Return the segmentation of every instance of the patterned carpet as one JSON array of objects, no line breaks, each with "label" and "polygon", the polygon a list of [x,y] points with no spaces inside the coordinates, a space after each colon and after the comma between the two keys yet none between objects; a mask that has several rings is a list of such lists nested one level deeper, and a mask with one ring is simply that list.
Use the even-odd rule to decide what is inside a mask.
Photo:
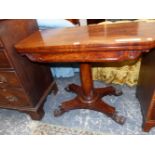
[{"label": "patterned carpet", "polygon": [[[74,83],[79,84],[79,76],[77,73],[75,77],[69,78],[65,78],[57,79],[57,82],[59,90],[56,96],[52,94],[48,96],[44,106],[45,114],[44,118],[40,122],[44,124],[44,123],[49,125],[56,126],[69,129],[69,128],[74,129],[79,129],[83,132],[73,132],[73,133],[77,133],[81,134],[89,132],[92,133],[102,133],[122,135],[149,134],[155,134],[155,127],[151,129],[149,133],[143,132],[141,127],[142,123],[142,117],[141,112],[140,105],[135,95],[136,88],[134,87],[131,88],[126,86],[114,85],[114,86],[118,87],[123,90],[123,95],[118,97],[112,96],[107,96],[103,99],[111,105],[115,106],[120,115],[124,115],[127,119],[125,125],[120,125],[116,123],[110,118],[103,114],[95,111],[81,109],[79,110],[73,110],[66,113],[59,117],[54,117],[53,112],[63,101],[69,100],[75,96],[75,94],[69,93],[63,89],[70,83]],[[29,116],[30,115],[13,110],[0,109],[0,134],[7,135],[13,134],[18,135],[27,135],[32,134],[32,130],[31,126],[33,122]],[[35,121],[38,122],[33,128],[34,134],[38,133],[39,134],[73,134],[72,131],[67,130],[66,133],[58,128],[53,127],[57,130],[55,131],[50,131],[52,126],[42,125],[38,125],[39,121]],[[102,82],[95,81],[94,83],[95,87],[103,87],[108,85]],[[39,126],[36,128],[34,127]]]},{"label": "patterned carpet", "polygon": [[32,122],[29,127],[30,127],[31,131],[31,134],[34,135],[105,135],[105,133],[94,132],[81,129],[71,128],[66,127],[62,126],[54,125],[43,123],[36,121],[32,121]]}]

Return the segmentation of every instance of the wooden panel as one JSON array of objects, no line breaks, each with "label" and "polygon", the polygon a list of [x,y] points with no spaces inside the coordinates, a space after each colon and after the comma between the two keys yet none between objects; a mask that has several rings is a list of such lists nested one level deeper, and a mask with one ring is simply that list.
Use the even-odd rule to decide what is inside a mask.
[{"label": "wooden panel", "polygon": [[79,19],[65,19],[73,23],[74,24],[79,24]]},{"label": "wooden panel", "polygon": [[0,71],[0,88],[4,88],[9,86],[10,87],[21,87],[21,85],[17,76],[15,72],[13,71],[6,71],[8,72],[4,71]]},{"label": "wooden panel", "polygon": [[150,103],[149,112],[148,110],[148,115],[150,120],[155,120],[155,100],[153,98],[152,101]]},{"label": "wooden panel", "polygon": [[153,96],[153,100],[155,100],[155,91],[154,89]]},{"label": "wooden panel", "polygon": [[0,40],[0,48],[4,47],[3,46],[1,39]]},{"label": "wooden panel", "polygon": [[[38,26],[36,20],[26,19],[27,20],[19,19],[12,20],[0,20],[0,38],[4,46],[0,49],[5,48],[5,54],[1,52],[3,60],[5,55],[8,60],[13,67],[13,69],[9,69],[4,66],[5,68],[0,67],[1,82],[0,87],[0,108],[8,108],[22,110],[25,112],[29,113],[32,118],[37,120],[41,119],[44,113],[43,108],[43,104],[47,95],[51,90],[55,90],[55,94],[57,89],[55,82],[54,82],[51,74],[50,69],[47,65],[37,64],[39,63],[34,63],[30,61],[25,57],[23,57],[15,51],[14,45],[18,42],[31,34],[37,30],[38,30]],[[0,65],[2,62],[0,58],[0,60]]]},{"label": "wooden panel", "polygon": [[64,54],[63,56],[59,56],[61,55],[56,53],[54,54],[50,54],[46,53],[42,54],[29,54],[25,55],[32,61],[39,62],[119,62],[131,60],[135,60],[140,57],[140,55],[143,53],[139,51],[119,51],[116,53],[115,51],[107,52],[105,51],[98,54],[95,53],[97,52],[90,52],[89,54],[86,52],[80,52],[80,55],[79,52],[73,53]]},{"label": "wooden panel", "polygon": [[104,22],[106,20],[104,19],[87,19],[87,23],[90,24],[97,24],[101,22]]},{"label": "wooden panel", "polygon": [[11,65],[8,60],[5,54],[3,53],[6,52],[2,49],[0,49],[0,68],[12,68]]},{"label": "wooden panel", "polygon": [[152,107],[154,107],[154,102],[152,102],[153,97],[155,88],[155,60],[154,62],[155,54],[155,49],[152,49],[150,52],[143,55],[142,60],[139,76],[137,90],[137,96],[140,102],[144,118],[144,120],[149,120],[152,112]]},{"label": "wooden panel", "polygon": [[23,89],[7,88],[9,89],[0,89],[0,106],[14,107],[18,107],[29,106],[29,103],[26,96],[25,91],[24,93]]},{"label": "wooden panel", "polygon": [[25,57],[24,57],[17,53],[17,52],[14,47],[15,44],[26,37],[30,35],[34,32],[38,30],[38,26],[37,25],[36,20],[32,20],[26,19],[28,20],[6,20],[1,22],[0,31],[1,38],[3,39],[3,43],[5,44],[6,51],[12,61],[17,74],[21,82],[24,89],[28,95],[32,104],[36,105],[39,101],[44,92],[49,86],[52,82],[52,77],[49,66],[42,64],[34,63],[29,60]]}]

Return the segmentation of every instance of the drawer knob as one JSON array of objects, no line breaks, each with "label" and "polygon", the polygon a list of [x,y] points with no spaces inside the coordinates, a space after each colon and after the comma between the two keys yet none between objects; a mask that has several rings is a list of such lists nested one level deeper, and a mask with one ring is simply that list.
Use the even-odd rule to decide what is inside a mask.
[{"label": "drawer knob", "polygon": [[15,96],[6,96],[6,99],[10,102],[14,102],[18,101],[18,98]]},{"label": "drawer knob", "polygon": [[7,80],[4,76],[0,76],[0,83],[6,83],[7,81]]}]

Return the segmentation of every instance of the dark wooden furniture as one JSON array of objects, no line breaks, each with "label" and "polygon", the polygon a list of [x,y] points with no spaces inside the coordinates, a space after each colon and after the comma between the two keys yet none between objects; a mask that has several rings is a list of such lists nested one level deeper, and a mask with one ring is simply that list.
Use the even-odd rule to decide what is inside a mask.
[{"label": "dark wooden furniture", "polygon": [[49,67],[42,64],[34,63],[30,61],[25,57],[23,57],[16,52],[14,45],[15,44],[32,33],[38,30],[37,24],[35,20],[1,20],[0,23],[0,107],[3,108],[15,109],[24,112],[28,113],[32,119],[41,119],[44,113],[43,108],[43,104],[45,99],[49,92],[53,90],[56,92],[57,89],[56,84],[50,72]]},{"label": "dark wooden furniture", "polygon": [[79,19],[65,19],[71,22],[76,25],[79,25]]},{"label": "dark wooden furniture", "polygon": [[93,24],[97,24],[101,22],[104,22],[106,20],[104,19],[87,19],[87,23],[88,25]]},{"label": "dark wooden furniture", "polygon": [[94,88],[93,85],[91,73],[91,62],[102,62],[106,63],[113,62],[115,63],[125,61],[132,61],[137,59],[144,52],[149,52],[149,50],[155,47],[155,23],[139,22],[131,22],[129,23],[121,23],[101,25],[84,26],[84,27],[67,28],[52,30],[37,31],[17,44],[16,43],[16,48],[20,54],[25,55],[32,61],[41,62],[80,62],[80,68],[81,86],[76,85],[72,84],[67,87],[67,90],[75,93],[78,95],[70,101],[65,102],[55,111],[55,115],[58,116],[69,110],[76,109],[89,109],[98,111],[106,114],[114,119],[117,123],[123,124],[125,119],[122,117],[117,115],[115,108],[111,106],[104,102],[101,98],[106,95],[118,95],[122,94],[113,87],[101,88]]},{"label": "dark wooden furniture", "polygon": [[155,127],[155,49],[153,49],[148,53],[143,55],[142,59],[140,72],[138,84],[137,88],[137,92],[136,94],[141,104],[141,106],[143,117],[143,127],[144,131],[149,131],[154,125]]}]

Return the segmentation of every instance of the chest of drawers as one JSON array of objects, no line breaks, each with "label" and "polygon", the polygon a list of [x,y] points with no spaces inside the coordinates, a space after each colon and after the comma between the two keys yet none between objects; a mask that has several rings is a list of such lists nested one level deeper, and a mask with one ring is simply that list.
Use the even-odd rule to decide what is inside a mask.
[{"label": "chest of drawers", "polygon": [[14,47],[15,44],[35,31],[39,29],[35,20],[1,20],[0,23],[0,108],[14,109],[28,113],[32,119],[37,119],[37,120],[41,119],[44,113],[43,108],[43,104],[45,100],[47,95],[53,90],[55,92],[57,91],[57,87],[55,82],[50,71],[49,66],[41,64],[30,62],[27,58],[22,56],[17,53]]},{"label": "chest of drawers", "polygon": [[[12,67],[7,58],[5,54],[5,50],[3,49],[0,49],[0,68],[12,68]],[[2,46],[0,47],[2,48]]]},{"label": "chest of drawers", "polygon": [[143,127],[144,131],[148,131],[153,127],[155,126],[155,49],[153,49],[148,53],[144,54],[142,58],[141,66],[138,83],[137,90],[137,96],[140,102],[141,106],[142,113],[143,115]]}]

